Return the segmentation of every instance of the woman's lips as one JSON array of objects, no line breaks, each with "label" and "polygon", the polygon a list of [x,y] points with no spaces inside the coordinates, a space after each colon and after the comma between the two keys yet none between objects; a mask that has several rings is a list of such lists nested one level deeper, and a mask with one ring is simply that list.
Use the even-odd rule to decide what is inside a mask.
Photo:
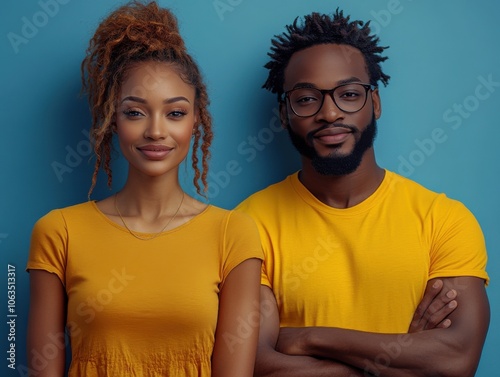
[{"label": "woman's lips", "polygon": [[148,145],[139,147],[137,149],[149,159],[154,160],[161,160],[167,156],[173,148],[163,145]]}]

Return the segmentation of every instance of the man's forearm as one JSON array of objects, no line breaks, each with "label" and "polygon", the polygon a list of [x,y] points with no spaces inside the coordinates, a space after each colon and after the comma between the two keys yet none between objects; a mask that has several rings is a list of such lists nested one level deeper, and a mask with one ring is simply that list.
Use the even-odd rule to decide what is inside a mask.
[{"label": "man's forearm", "polygon": [[[365,377],[370,374],[388,377],[417,377],[438,376],[460,377],[473,376],[479,359],[483,339],[481,333],[473,340],[466,341],[462,335],[451,329],[437,329],[409,334],[381,334],[334,328],[311,327],[309,328],[285,328],[281,330],[277,349],[287,354],[298,355],[306,355],[322,359],[334,360],[348,365],[363,371]],[[295,339],[295,341],[283,341],[283,338]],[[290,344],[283,348],[284,343]]]},{"label": "man's forearm", "polygon": [[304,343],[305,353],[318,357],[333,359],[353,366],[365,372],[386,377],[409,377],[438,375],[445,376],[465,376],[470,374],[463,374],[466,367],[459,364],[463,352],[462,341],[442,334],[446,329],[438,329],[412,334],[383,334],[367,333],[342,329],[311,328],[305,330],[311,332],[304,337],[308,340]]},{"label": "man's forearm", "polygon": [[308,356],[291,356],[280,353],[271,348],[264,349],[260,348],[257,353],[257,357],[255,367],[254,376],[259,377],[301,377],[305,376],[312,377],[366,377],[367,375],[357,368],[343,364],[333,360],[323,359],[319,359]]},{"label": "man's forearm", "polygon": [[439,328],[408,334],[382,334],[335,328],[320,327],[300,328],[281,328],[276,350],[291,355],[304,355],[335,360],[375,374],[380,373],[383,377],[428,376],[467,377],[473,376],[478,365],[489,323],[489,307],[483,280],[471,277],[460,277],[458,278],[442,278],[446,286],[457,291],[458,306],[450,316],[451,324],[450,328]]}]

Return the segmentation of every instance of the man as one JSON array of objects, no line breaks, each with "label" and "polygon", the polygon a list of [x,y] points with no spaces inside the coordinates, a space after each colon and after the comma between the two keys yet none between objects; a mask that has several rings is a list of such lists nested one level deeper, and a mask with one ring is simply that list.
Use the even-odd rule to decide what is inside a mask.
[{"label": "man", "polygon": [[[369,24],[351,20],[338,11],[332,16],[314,13],[305,17],[301,25],[297,20],[287,27],[287,32],[274,38],[265,88],[278,95],[282,125],[288,130],[292,142],[301,155],[302,167],[300,171],[248,198],[238,207],[254,218],[260,230],[265,256],[262,276],[260,341],[256,364],[256,376],[455,376],[466,377],[475,375],[489,323],[489,307],[485,289],[488,280],[484,239],[476,219],[461,203],[430,191],[416,183],[378,166],[373,149],[377,121],[381,114],[381,101],[377,84],[388,84],[389,76],[383,73],[380,65],[385,59],[377,37],[370,35]],[[435,319],[422,326],[416,325],[423,317]],[[430,301],[441,307],[437,312],[427,307]],[[455,299],[452,305],[447,305],[446,294]]]}]

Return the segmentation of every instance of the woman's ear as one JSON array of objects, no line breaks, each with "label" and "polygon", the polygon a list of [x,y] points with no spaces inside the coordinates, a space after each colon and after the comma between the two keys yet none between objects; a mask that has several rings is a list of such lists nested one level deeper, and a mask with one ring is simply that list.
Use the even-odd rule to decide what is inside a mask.
[{"label": "woman's ear", "polygon": [[200,117],[200,112],[198,108],[197,108],[194,115],[194,125],[195,123],[194,129],[198,125]]},{"label": "woman's ear", "polygon": [[116,133],[117,131],[117,121],[116,123],[117,118],[116,111],[115,111],[112,117],[110,124],[110,126],[112,133]]},{"label": "woman's ear", "polygon": [[195,113],[194,120],[194,122],[192,132],[192,137],[194,137],[197,130],[199,126],[199,121],[200,117],[199,113],[199,109],[197,109]]}]

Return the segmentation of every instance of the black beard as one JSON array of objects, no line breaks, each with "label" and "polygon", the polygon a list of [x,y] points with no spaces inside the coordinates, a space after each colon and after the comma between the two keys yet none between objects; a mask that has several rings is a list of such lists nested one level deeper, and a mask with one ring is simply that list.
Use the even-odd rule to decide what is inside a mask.
[{"label": "black beard", "polygon": [[[355,171],[359,166],[365,152],[372,147],[377,133],[377,126],[374,114],[371,121],[367,126],[356,143],[353,150],[349,155],[341,156],[335,156],[333,153],[326,157],[321,157],[312,146],[312,139],[314,134],[323,129],[330,127],[329,125],[324,126],[319,129],[309,133],[306,137],[310,144],[309,144],[301,137],[293,131],[289,125],[287,127],[288,132],[293,145],[301,155],[310,159],[313,167],[319,174],[330,176],[340,176],[349,174]],[[342,124],[338,124],[331,127],[342,127],[350,129],[354,133],[359,131],[352,126]]]}]

